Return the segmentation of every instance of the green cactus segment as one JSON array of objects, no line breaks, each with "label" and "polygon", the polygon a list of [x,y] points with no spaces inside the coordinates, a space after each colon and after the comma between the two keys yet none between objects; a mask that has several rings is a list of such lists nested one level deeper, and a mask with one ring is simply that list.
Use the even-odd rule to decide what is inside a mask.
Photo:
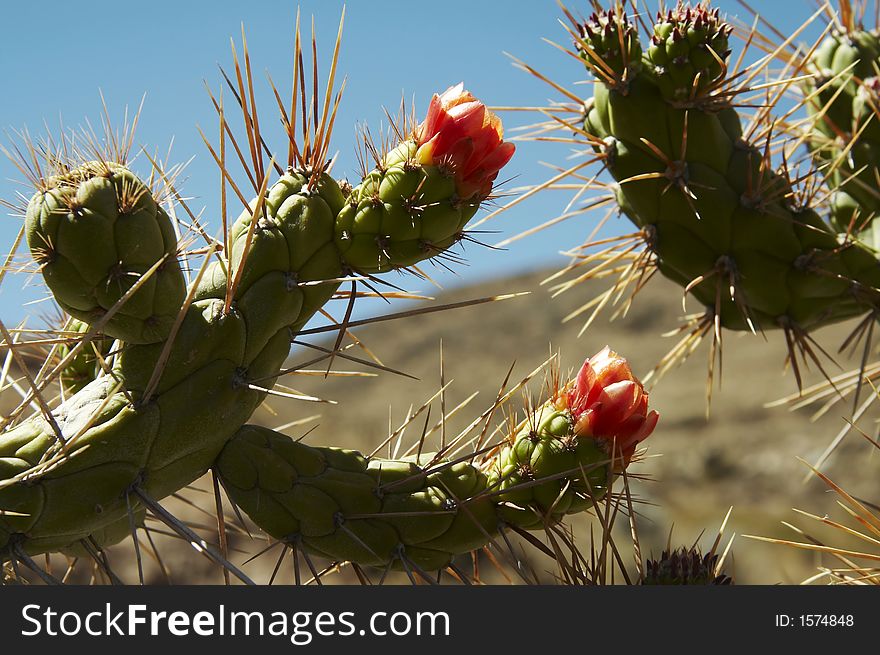
[{"label": "green cactus segment", "polygon": [[[842,245],[837,232],[825,224],[812,209],[795,206],[796,194],[785,177],[769,169],[759,148],[744,141],[739,116],[723,97],[709,95],[694,97],[688,102],[671,102],[648,52],[641,73],[623,89],[596,83],[593,101],[587,104],[584,129],[603,141],[607,167],[618,183],[615,191],[622,212],[641,229],[663,275],[682,285],[719,317],[722,326],[738,330],[796,326],[805,330],[858,315],[877,305],[880,282],[880,267],[873,253],[857,244]],[[711,25],[712,43],[728,31],[725,26]],[[670,23],[664,18],[657,29],[665,32]]]},{"label": "green cactus segment", "polygon": [[[59,441],[48,423],[39,415],[0,436],[0,481],[30,472],[29,479],[0,489],[0,551],[14,543],[31,554],[68,549],[87,536],[104,539],[125,533],[109,527],[123,525],[134,499],[125,495],[136,484],[159,499],[194,481],[211,467],[225,444],[262,402],[289,353],[291,338],[338,289],[340,277],[352,270],[375,272],[419,262],[451,245],[479,205],[454,202],[455,184],[437,167],[409,166],[410,144],[388,155],[383,171],[371,173],[359,189],[377,185],[382,207],[365,206],[363,214],[381,217],[373,233],[389,237],[389,258],[372,260],[365,253],[365,222],[353,218],[352,207],[332,177],[299,170],[286,173],[269,189],[260,212],[255,201],[229,229],[229,263],[214,259],[205,271],[166,353],[165,338],[183,303],[184,290],[176,258],[169,259],[155,282],[137,291],[119,310],[121,324],[111,319],[104,332],[128,342],[115,357],[112,372],[89,383],[54,412],[65,443]],[[29,239],[36,257],[42,257],[44,277],[61,305],[77,316],[97,318],[117,296],[106,296],[108,269],[142,270],[175,249],[168,219],[133,173],[109,163],[103,176],[89,164],[34,199],[28,212]],[[414,218],[399,219],[408,198],[415,198]],[[139,326],[125,311],[130,302],[138,308]],[[58,271],[57,265],[83,269],[83,275]],[[152,322],[158,307],[162,308],[161,332]],[[126,213],[121,208],[132,189],[137,192]],[[41,249],[45,243],[54,243],[51,262]],[[236,278],[235,294],[225,312],[227,293]],[[350,241],[340,238],[346,229],[354,236]],[[63,215],[50,208],[64,207]]]},{"label": "green cactus segment", "polygon": [[439,253],[458,242],[466,225],[478,209],[481,199],[466,201],[457,196],[453,171],[447,170],[442,164],[432,166],[419,164],[415,159],[417,147],[415,141],[406,141],[386,155],[379,167],[368,174],[352,192],[336,223],[335,241],[346,267],[361,273],[377,273],[414,264],[426,258]]},{"label": "green cactus segment", "polygon": [[651,65],[650,70],[664,98],[670,101],[686,101],[704,92],[721,79],[725,71],[724,62],[729,55],[728,38],[733,28],[720,20],[718,9],[710,10],[704,5],[689,7],[679,5],[663,14],[659,15],[646,56]]},{"label": "green cactus segment", "polygon": [[[103,328],[105,335],[132,343],[156,343],[166,338],[184,300],[185,282],[176,257],[176,238],[170,219],[143,183],[124,167],[113,163],[90,162],[48,180],[47,188],[34,195],[27,208],[25,229],[28,244],[41,269],[45,281],[61,307],[73,316],[91,325],[101,318],[139,281],[141,286],[120,304]],[[149,276],[141,280],[155,266]]]},{"label": "green cactus segment", "polygon": [[433,456],[424,454],[418,459],[392,461],[366,458],[354,451],[307,446],[264,427],[245,425],[220,454],[216,469],[229,496],[264,530],[275,538],[298,544],[319,555],[366,565],[385,566],[403,555],[422,568],[430,571],[446,565],[454,554],[482,547],[497,530],[498,519],[491,501],[485,494],[488,477],[467,461],[429,471],[418,464],[427,464]]},{"label": "green cactus segment", "polygon": [[107,524],[89,535],[89,548],[81,541],[76,542],[64,548],[61,552],[68,557],[90,557],[90,549],[93,553],[95,548],[102,549],[116,544],[131,536],[133,528],[139,529],[145,526],[146,512],[143,507],[134,508],[130,516],[126,515],[115,521]]},{"label": "green cactus segment", "polygon": [[[338,288],[342,269],[339,253],[333,242],[335,226],[345,201],[338,184],[327,175],[322,175],[312,188],[308,188],[309,172],[291,171],[284,175],[267,191],[265,205],[252,226],[256,201],[251,202],[251,210],[244,210],[228,232],[232,277],[241,272],[232,305],[233,313],[240,320],[243,332],[239,365],[248,366],[279,333],[299,330]],[[229,279],[225,264],[213,260],[195,294],[196,303],[225,300]]]},{"label": "green cactus segment", "polygon": [[[126,516],[125,491],[136,479],[150,439],[154,437],[159,425],[158,413],[153,407],[140,412],[131,408],[123,394],[108,395],[108,377],[103,377],[88,385],[59,408],[54,416],[64,434],[71,438],[70,456],[59,465],[63,447],[43,421],[30,420],[4,434],[0,447],[0,465],[4,479],[23,474],[31,474],[32,478],[0,489],[0,509],[17,513],[22,516],[0,516],[0,550],[12,541],[32,553],[59,550]],[[122,441],[114,437],[122,432],[129,438]],[[44,468],[47,473],[32,475]]]},{"label": "green cactus segment", "polygon": [[586,510],[598,499],[603,497],[611,481],[609,456],[604,445],[594,439],[575,436],[572,416],[567,410],[559,411],[551,403],[538,411],[511,443],[503,447],[497,458],[488,469],[490,476],[490,487],[498,489],[499,513],[506,521],[527,529],[539,529],[547,522],[557,522],[565,515]]},{"label": "green cactus segment", "polygon": [[[110,354],[113,344],[113,339],[102,337],[96,337],[77,352],[65,367],[60,376],[61,382],[67,394],[74,394],[96,379],[102,371],[102,366],[99,356],[106,359]],[[69,319],[64,328],[64,332],[85,335],[90,329],[89,325],[77,319]],[[64,360],[72,351],[73,345],[62,344],[58,349],[58,360]]]},{"label": "green cactus segment", "polygon": [[807,106],[814,112],[825,109],[823,117],[816,127],[829,137],[833,138],[850,131],[855,116],[854,103],[864,81],[877,76],[876,64],[880,59],[880,35],[875,31],[855,30],[847,33],[836,32],[826,37],[814,53],[811,63],[813,77],[810,81],[810,90],[816,96]]},{"label": "green cactus segment", "polygon": [[275,538],[328,558],[372,566],[406,567],[411,562],[425,570],[436,570],[449,564],[455,556],[485,546],[505,523],[532,530],[560,520],[564,515],[585,510],[606,494],[610,476],[609,458],[603,447],[592,439],[578,439],[573,433],[572,417],[547,402],[512,441],[480,466],[467,460],[449,462],[429,454],[397,460],[365,457],[355,451],[307,446],[267,428],[246,425],[229,441],[217,461],[216,470],[230,498],[262,529]]},{"label": "green cactus segment", "polygon": [[880,62],[880,35],[875,31],[854,30],[847,33],[835,33],[827,37],[816,51],[810,63],[810,71],[815,75],[806,83],[807,110],[815,120],[809,143],[818,164],[833,167],[828,180],[834,189],[831,199],[832,221],[840,231],[865,232],[859,236],[875,248],[880,244],[868,228],[880,210],[880,193],[877,188],[880,171],[880,125],[878,119],[880,84],[878,66]]}]

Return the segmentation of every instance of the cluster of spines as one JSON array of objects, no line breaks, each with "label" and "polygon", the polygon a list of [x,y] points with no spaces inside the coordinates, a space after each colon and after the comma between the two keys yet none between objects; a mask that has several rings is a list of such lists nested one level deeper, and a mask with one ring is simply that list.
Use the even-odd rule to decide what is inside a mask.
[{"label": "cluster of spines", "polygon": [[649,559],[646,563],[642,584],[647,585],[729,585],[733,583],[732,578],[727,575],[719,568],[720,556],[713,552],[702,554],[698,547],[680,547],[673,550],[664,550],[658,559]]},{"label": "cluster of spines", "polygon": [[617,84],[623,85],[641,69],[642,52],[637,27],[630,22],[627,13],[617,6],[604,12],[595,12],[585,21],[579,21],[568,15],[579,37],[575,41],[576,49],[588,64],[602,69],[605,77],[615,80]]},{"label": "cluster of spines", "polygon": [[652,65],[654,75],[662,91],[666,97],[677,102],[692,101],[714,89],[724,80],[727,67],[725,62],[731,51],[728,47],[728,39],[734,28],[722,21],[718,8],[710,9],[705,3],[693,7],[679,4],[673,9],[668,10],[666,14],[658,13],[657,19],[646,56]]}]

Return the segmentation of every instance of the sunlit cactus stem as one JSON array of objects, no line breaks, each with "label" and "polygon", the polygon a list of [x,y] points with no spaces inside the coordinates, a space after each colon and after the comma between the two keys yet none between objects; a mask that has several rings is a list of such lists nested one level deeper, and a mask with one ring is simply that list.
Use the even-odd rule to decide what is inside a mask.
[{"label": "sunlit cactus stem", "polygon": [[432,98],[425,120],[413,130],[413,134],[384,156],[358,186],[353,189],[336,223],[335,243],[346,264],[355,270],[369,273],[412,264],[432,254],[441,252],[461,239],[464,228],[490,193],[499,171],[513,155],[515,145],[502,141],[503,131],[500,120],[459,84]]},{"label": "sunlit cactus stem", "polygon": [[218,461],[217,470],[228,494],[263,530],[284,543],[333,560],[350,561],[360,565],[433,571],[450,565],[455,556],[479,549],[499,537],[499,531],[544,529],[560,521],[565,515],[585,511],[608,496],[614,478],[625,470],[638,445],[652,433],[659,415],[647,407],[648,396],[624,359],[606,348],[584,362],[576,378],[554,390],[552,398],[535,410],[498,446],[485,453],[450,458],[442,453],[424,453],[396,460],[365,456],[355,451],[307,446],[266,428],[246,425],[228,442]]},{"label": "sunlit cactus stem", "polygon": [[114,162],[89,161],[47,177],[28,207],[26,218],[27,242],[48,286],[63,310],[87,324],[95,323],[113,310],[103,328],[106,335],[132,343],[155,343],[166,339],[184,298],[184,279],[179,267],[176,251],[177,240],[171,221],[148,187],[122,165]]},{"label": "sunlit cactus stem", "polygon": [[[625,94],[600,83],[584,123],[587,131],[601,141],[608,168],[618,181],[618,200],[627,216],[651,235],[647,246],[654,254],[661,272],[686,287],[724,326],[732,329],[809,328],[862,313],[876,302],[875,286],[880,271],[872,254],[856,247],[842,249],[833,231],[827,228],[812,208],[792,205],[790,182],[772,169],[759,144],[746,143],[730,92],[718,96],[723,80],[717,79],[724,67],[686,68],[687,74],[673,86],[662,82],[680,67],[673,58],[665,65],[654,64],[649,53],[639,74]],[[681,8],[660,17],[656,30],[693,35],[723,63],[730,51],[714,52],[714,46],[722,47],[730,28],[717,22],[717,13],[700,6],[693,10]],[[692,29],[693,15],[709,17],[701,30]],[[655,119],[647,122],[637,117],[649,114]],[[826,271],[834,271],[841,278],[836,281]]]},{"label": "sunlit cactus stem", "polygon": [[[102,372],[112,351],[113,339],[102,337],[93,340],[75,354],[61,372],[61,382],[66,392],[72,394],[78,392],[85,386],[96,379]],[[89,324],[76,319],[69,319],[64,327],[63,332],[73,334],[72,343],[79,343],[76,337],[87,334],[90,328]],[[63,361],[72,351],[73,346],[63,343],[58,349],[57,355],[59,360]]]},{"label": "sunlit cactus stem", "polygon": [[[774,118],[773,107],[796,80],[765,80],[762,74],[770,57],[744,67],[744,57],[731,58],[733,28],[709,2],[675,4],[658,12],[652,26],[641,16],[628,15],[627,3],[620,2],[584,21],[565,9],[572,50],[594,80],[592,97],[585,98],[557,83],[551,83],[571,101],[563,111],[550,106],[546,112],[554,118],[553,125],[584,144],[586,152],[614,178],[611,185],[595,182],[583,170],[590,160],[570,169],[585,189],[602,189],[636,227],[636,232],[573,249],[573,263],[564,271],[578,273],[574,280],[557,282],[555,291],[564,291],[592,278],[617,278],[603,294],[586,302],[569,318],[588,312],[587,326],[601,309],[619,303],[620,314],[657,270],[680,287],[704,309],[688,316],[678,343],[655,369],[662,374],[692,352],[704,337],[711,338],[708,396],[720,358],[723,329],[754,333],[782,330],[797,382],[806,363],[825,371],[822,352],[810,334],[821,326],[875,313],[880,305],[880,264],[870,244],[841,228],[840,221],[823,218],[824,209],[815,179],[789,169],[793,149],[805,141],[784,132],[785,122]],[[870,85],[862,90],[858,112],[866,112]],[[529,134],[535,139],[546,140],[546,121]],[[760,105],[750,117],[741,106]]]}]

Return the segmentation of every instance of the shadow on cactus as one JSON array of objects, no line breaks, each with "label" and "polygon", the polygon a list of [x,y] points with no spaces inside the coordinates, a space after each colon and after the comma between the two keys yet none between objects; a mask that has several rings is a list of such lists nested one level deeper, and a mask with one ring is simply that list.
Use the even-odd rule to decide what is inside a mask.
[{"label": "shadow on cactus", "polygon": [[[301,559],[319,581],[312,556],[348,563],[364,577],[363,567],[402,568],[412,581],[446,569],[456,580],[469,581],[452,560],[515,533],[539,545],[527,530],[551,530],[567,514],[584,511],[604,498],[657,422],[657,414],[648,410],[646,393],[623,359],[607,350],[586,361],[574,381],[553,383],[551,398],[495,439],[488,423],[509,392],[472,424],[487,424],[476,440],[455,439],[437,453],[423,452],[421,440],[413,455],[391,460],[340,449],[307,446],[276,431],[245,423],[267,396],[314,401],[279,382],[292,344],[306,334],[337,333],[336,344],[312,363],[345,359],[388,371],[383,365],[346,353],[352,305],[357,297],[404,295],[380,290],[382,272],[401,271],[424,277],[418,263],[448,257],[450,248],[468,237],[467,226],[482,205],[490,201],[497,175],[514,153],[497,118],[460,85],[434,96],[422,123],[402,115],[392,126],[393,142],[386,148],[365,137],[361,150],[362,179],[354,188],[333,178],[328,153],[341,91],[334,96],[338,39],[322,104],[316,87],[308,99],[304,80],[319,73],[307,70],[297,28],[291,102],[286,106],[273,85],[286,137],[282,154],[272,154],[261,132],[246,41],[242,67],[234,50],[234,75],[223,74],[241,113],[245,137],[234,137],[222,94],[211,95],[219,118],[219,144],[206,142],[221,171],[222,238],[212,239],[176,189],[176,168],[167,171],[144,151],[154,169],[146,182],[128,168],[137,120],[122,130],[51,138],[14,147],[13,157],[35,190],[19,211],[32,255],[57,304],[77,322],[59,338],[28,344],[0,323],[9,357],[20,369],[24,397],[0,424],[0,552],[14,581],[26,570],[49,584],[63,581],[33,557],[57,552],[93,563],[96,577],[120,583],[103,549],[131,536],[142,583],[140,532],[147,535],[152,555],[159,560],[144,518],[156,520],[242,582],[253,582],[230,558],[221,486],[234,507],[294,554],[298,579]],[[213,546],[159,502],[185,488],[207,471],[212,471],[219,543]],[[325,327],[303,328],[332,299],[346,300],[345,318]],[[50,346],[49,355],[36,373],[21,356],[22,348]],[[244,209],[229,225],[227,199],[234,197]],[[238,183],[229,170],[236,161],[244,172]]]}]

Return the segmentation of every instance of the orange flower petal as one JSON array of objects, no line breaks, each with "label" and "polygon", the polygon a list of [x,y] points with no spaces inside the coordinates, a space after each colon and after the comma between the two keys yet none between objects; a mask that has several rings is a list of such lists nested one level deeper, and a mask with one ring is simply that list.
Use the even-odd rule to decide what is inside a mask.
[{"label": "orange flower petal", "polygon": [[502,142],[503,129],[499,118],[486,109],[485,105],[464,89],[462,83],[449,88],[441,94],[435,94],[431,100],[425,120],[419,125],[415,136],[418,147],[416,158],[421,164],[450,166],[456,181],[456,189],[460,197],[467,199],[477,196],[484,198],[491,194],[492,185],[500,169],[508,163],[514,152],[514,145]]}]

